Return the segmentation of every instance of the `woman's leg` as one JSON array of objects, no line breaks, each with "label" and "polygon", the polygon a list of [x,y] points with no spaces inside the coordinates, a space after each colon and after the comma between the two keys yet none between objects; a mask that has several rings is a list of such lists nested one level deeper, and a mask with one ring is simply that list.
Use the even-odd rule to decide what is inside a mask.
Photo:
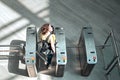
[{"label": "woman's leg", "polygon": [[47,57],[47,67],[49,67],[49,65],[50,65],[52,60],[53,54],[48,54]]}]

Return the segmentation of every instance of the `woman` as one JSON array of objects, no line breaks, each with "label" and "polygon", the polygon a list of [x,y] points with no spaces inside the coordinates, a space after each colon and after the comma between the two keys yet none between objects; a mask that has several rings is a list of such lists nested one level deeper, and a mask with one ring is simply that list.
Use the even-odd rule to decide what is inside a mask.
[{"label": "woman", "polygon": [[40,40],[46,40],[49,35],[49,37],[47,41],[49,45],[49,53],[47,55],[47,62],[46,67],[48,68],[51,63],[51,62],[53,55],[54,53],[55,55],[55,35],[53,34],[54,30],[53,26],[52,26],[49,24],[45,24],[41,27],[40,32]]}]

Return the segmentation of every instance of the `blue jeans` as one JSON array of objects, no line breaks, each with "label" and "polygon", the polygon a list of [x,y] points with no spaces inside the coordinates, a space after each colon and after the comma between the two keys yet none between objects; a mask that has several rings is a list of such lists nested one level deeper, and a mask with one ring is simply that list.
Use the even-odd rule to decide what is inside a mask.
[{"label": "blue jeans", "polygon": [[48,55],[47,53],[47,66],[49,66],[50,65],[52,60],[53,54],[49,53]]}]

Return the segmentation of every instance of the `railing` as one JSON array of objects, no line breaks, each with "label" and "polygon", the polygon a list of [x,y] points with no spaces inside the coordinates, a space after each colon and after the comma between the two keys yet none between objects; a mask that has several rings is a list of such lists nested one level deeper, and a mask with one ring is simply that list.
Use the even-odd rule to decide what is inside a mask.
[{"label": "railing", "polygon": [[116,65],[118,69],[118,73],[120,74],[120,58],[118,49],[117,42],[116,42],[113,30],[111,28],[111,31],[107,38],[106,39],[102,48],[103,54],[104,55],[105,67],[106,75],[109,75],[111,72],[115,67]]}]

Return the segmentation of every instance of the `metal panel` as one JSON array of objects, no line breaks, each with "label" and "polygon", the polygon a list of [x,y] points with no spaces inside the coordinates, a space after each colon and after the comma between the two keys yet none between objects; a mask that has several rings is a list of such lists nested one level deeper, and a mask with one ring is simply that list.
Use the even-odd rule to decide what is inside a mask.
[{"label": "metal panel", "polygon": [[67,61],[67,57],[66,48],[65,33],[63,29],[64,28],[57,28],[55,29],[56,41],[57,41],[56,48],[56,60],[58,61],[56,61],[58,65],[66,65]]},{"label": "metal panel", "polygon": [[93,32],[91,27],[83,27],[79,42],[78,46],[81,48],[78,49],[80,53],[80,59],[81,71],[82,75],[88,76],[92,70],[94,66],[97,62],[97,57],[95,45],[94,41]]},{"label": "metal panel", "polygon": [[25,62],[26,64],[29,77],[36,77],[37,76],[36,63],[36,48],[37,34],[36,27],[35,27],[32,25],[28,27],[27,30],[26,43],[26,49],[25,58]]},{"label": "metal panel", "polygon": [[64,30],[63,29],[63,28],[58,27],[55,29],[56,37],[56,42],[57,40],[56,49],[56,63],[57,61],[56,68],[56,73],[55,71],[56,76],[61,77],[64,75],[64,69],[67,62],[67,58],[66,47],[65,34]]},{"label": "metal panel", "polygon": [[25,60],[26,64],[35,64],[36,62],[36,34],[37,36],[36,32],[36,28],[33,26],[29,26],[27,29],[26,43],[26,47]]},{"label": "metal panel", "polygon": [[95,45],[94,41],[93,32],[91,27],[86,27],[88,28],[83,28],[83,35],[85,42],[85,46],[87,59],[87,63],[90,64],[96,64],[97,62],[97,57]]}]

